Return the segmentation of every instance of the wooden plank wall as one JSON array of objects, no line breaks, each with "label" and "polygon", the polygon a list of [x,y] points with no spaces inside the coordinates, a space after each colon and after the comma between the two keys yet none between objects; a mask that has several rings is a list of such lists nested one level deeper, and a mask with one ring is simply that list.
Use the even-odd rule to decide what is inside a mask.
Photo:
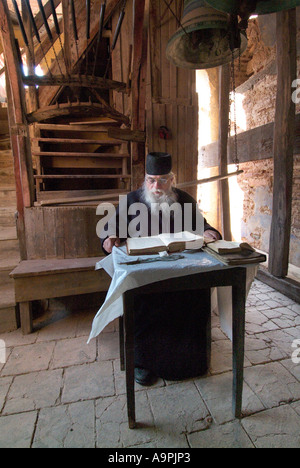
[{"label": "wooden plank wall", "polygon": [[96,215],[96,206],[85,207],[36,207],[25,209],[25,221],[27,252],[28,260],[39,259],[62,258],[75,258],[94,257],[102,255],[100,240],[97,236],[96,231],[96,226],[101,217]]},{"label": "wooden plank wall", "polygon": [[[173,158],[173,169],[177,177],[177,182],[181,183],[197,179],[198,141],[198,101],[195,83],[196,76],[195,71],[175,67],[166,57],[166,45],[179,26],[176,20],[164,2],[157,0],[150,0],[149,35],[149,61],[147,91],[147,145],[149,151],[165,151],[171,153]],[[182,17],[182,1],[176,0],[171,3],[171,7],[178,19]],[[160,126],[165,126],[170,129],[172,135],[170,140],[161,139],[158,132]],[[196,186],[186,190],[196,197]]]}]

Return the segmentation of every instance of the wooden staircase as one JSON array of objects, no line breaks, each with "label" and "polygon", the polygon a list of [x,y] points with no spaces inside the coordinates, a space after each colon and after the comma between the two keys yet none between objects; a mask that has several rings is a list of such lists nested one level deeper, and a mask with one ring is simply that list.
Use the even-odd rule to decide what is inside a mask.
[{"label": "wooden staircase", "polygon": [[89,122],[71,122],[67,124],[57,124],[35,123],[33,127],[31,142],[32,154],[34,162],[36,187],[36,206],[55,204],[61,205],[98,203],[102,200],[109,201],[115,201],[119,194],[130,190],[130,170],[131,162],[127,141],[107,137],[109,129],[119,125],[111,119],[102,119]]},{"label": "wooden staircase", "polygon": [[10,150],[0,151],[0,333],[11,331],[17,328],[16,313],[16,306],[13,280],[9,277],[9,273],[17,266],[20,260],[19,249],[19,243],[17,237],[15,218],[16,206],[16,197],[12,155]]}]

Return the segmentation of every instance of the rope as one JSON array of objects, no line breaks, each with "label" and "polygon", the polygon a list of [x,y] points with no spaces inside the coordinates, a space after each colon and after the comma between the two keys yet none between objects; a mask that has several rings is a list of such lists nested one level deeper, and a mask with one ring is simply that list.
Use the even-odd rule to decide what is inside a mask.
[{"label": "rope", "polygon": [[172,0],[168,5],[167,0],[164,0],[164,2],[171,13],[177,21],[179,25],[190,41],[192,42],[191,37],[187,32],[183,25],[182,24],[180,20],[177,16],[173,11],[170,6],[172,2]]}]

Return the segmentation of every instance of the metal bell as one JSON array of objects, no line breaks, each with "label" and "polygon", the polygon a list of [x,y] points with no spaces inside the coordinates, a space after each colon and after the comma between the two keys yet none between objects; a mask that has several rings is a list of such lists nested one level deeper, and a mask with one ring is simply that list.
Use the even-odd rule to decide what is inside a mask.
[{"label": "metal bell", "polygon": [[229,15],[211,8],[205,0],[185,0],[184,5],[184,9],[180,27],[170,39],[167,45],[166,54],[168,59],[178,67],[194,69],[202,69],[213,68],[228,63],[232,60],[232,53],[236,59],[240,54],[244,52],[247,46],[247,39],[244,33],[236,30],[235,33],[238,39],[233,42],[229,25]]}]

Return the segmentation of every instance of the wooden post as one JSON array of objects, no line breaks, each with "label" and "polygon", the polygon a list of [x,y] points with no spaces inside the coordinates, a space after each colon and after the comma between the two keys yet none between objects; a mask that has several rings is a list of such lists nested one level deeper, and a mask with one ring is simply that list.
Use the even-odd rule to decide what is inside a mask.
[{"label": "wooden post", "polygon": [[296,78],[297,69],[296,62],[296,9],[277,13],[277,58],[278,78],[276,108],[274,131],[274,176],[272,221],[271,226],[269,256],[269,270],[272,275],[279,277],[283,277],[287,275],[288,269],[291,223],[292,189],[293,179],[293,154],[295,127],[295,104],[292,100],[292,83]]},{"label": "wooden post", "polygon": [[[24,207],[24,204],[22,188],[22,180],[21,173],[20,164],[18,156],[18,147],[17,140],[11,136],[11,145],[13,157],[14,168],[14,172],[16,191],[16,205],[18,216],[16,221],[17,235],[19,242],[20,259],[24,261],[27,257],[26,249],[25,232]],[[7,92],[8,113],[8,117],[9,129],[13,128],[14,124],[13,113],[13,103],[11,95],[11,90],[10,86],[6,86]],[[8,82],[9,78],[7,71],[6,74],[6,82]]]},{"label": "wooden post", "polygon": [[64,53],[66,62],[67,74],[70,75],[71,73],[72,65],[71,44],[71,38],[72,38],[70,30],[70,2],[65,0],[63,0],[62,3],[63,20],[64,34]]},{"label": "wooden post", "polygon": [[[220,77],[219,100],[219,139],[218,143],[219,165],[219,172],[221,176],[227,175],[228,171],[227,170],[228,161],[227,156],[228,134],[229,122],[229,108],[230,80],[230,65],[227,64],[220,67]],[[230,203],[228,179],[224,179],[219,182],[220,192],[221,214],[221,222],[223,237],[226,240],[232,240],[230,217]]]},{"label": "wooden post", "polygon": [[[131,129],[145,131],[145,114],[146,92],[147,47],[148,37],[148,22],[146,19],[148,15],[148,0],[135,0],[134,5],[134,17],[133,40],[133,61],[131,99],[132,99],[132,124]],[[133,180],[135,184],[134,189],[141,185],[144,178],[145,158],[145,143],[132,142],[131,146],[132,158],[132,172]]]},{"label": "wooden post", "polygon": [[19,64],[13,29],[6,0],[0,1],[0,35],[2,42],[8,79],[7,88],[9,85],[11,94],[12,104],[10,111],[12,118],[10,122],[12,125],[10,129],[11,133],[12,148],[18,148],[18,152],[13,152],[13,157],[19,159],[21,172],[22,188],[24,202],[24,206],[28,207],[32,206],[33,198],[33,175],[28,133],[28,128],[26,120],[25,101],[24,87],[22,82],[21,71]]},{"label": "wooden post", "polygon": [[18,218],[17,222],[18,236],[20,244],[20,249],[21,259],[25,259],[26,255],[24,217],[24,207],[28,207],[32,206],[34,197],[34,185],[32,163],[30,148],[28,127],[26,122],[25,99],[24,87],[22,82],[21,71],[19,64],[13,29],[6,0],[0,1],[0,35],[2,42],[5,60],[6,72],[6,82],[8,101],[8,108],[10,132],[11,144],[14,163],[16,185]]}]

